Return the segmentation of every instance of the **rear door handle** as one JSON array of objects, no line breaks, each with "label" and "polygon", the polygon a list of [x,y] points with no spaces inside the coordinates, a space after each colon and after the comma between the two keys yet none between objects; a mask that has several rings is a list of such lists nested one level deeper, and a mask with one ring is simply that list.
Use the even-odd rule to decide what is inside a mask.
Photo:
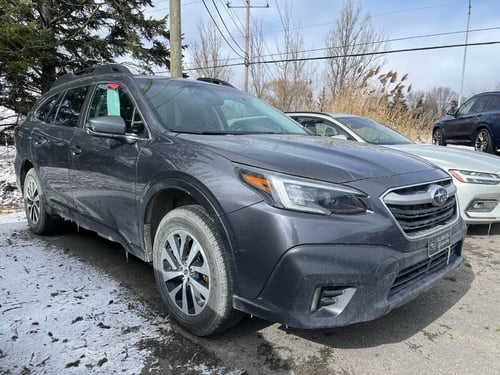
[{"label": "rear door handle", "polygon": [[34,142],[35,146],[39,146],[48,143],[48,139],[44,137],[36,136]]}]

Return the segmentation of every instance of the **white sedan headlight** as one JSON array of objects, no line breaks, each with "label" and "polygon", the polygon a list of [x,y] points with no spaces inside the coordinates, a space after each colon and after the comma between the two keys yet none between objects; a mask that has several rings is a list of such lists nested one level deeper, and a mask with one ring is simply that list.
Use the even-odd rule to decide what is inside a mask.
[{"label": "white sedan headlight", "polygon": [[449,173],[461,182],[465,183],[469,183],[491,185],[495,185],[500,184],[500,176],[496,174],[492,173],[482,172],[463,170],[450,169]]},{"label": "white sedan headlight", "polygon": [[282,174],[251,167],[240,166],[235,169],[243,182],[263,196],[266,202],[276,207],[298,211],[322,214],[324,215],[339,214],[348,215],[365,213],[368,209],[365,203],[366,194],[352,188],[341,185],[321,182]]}]

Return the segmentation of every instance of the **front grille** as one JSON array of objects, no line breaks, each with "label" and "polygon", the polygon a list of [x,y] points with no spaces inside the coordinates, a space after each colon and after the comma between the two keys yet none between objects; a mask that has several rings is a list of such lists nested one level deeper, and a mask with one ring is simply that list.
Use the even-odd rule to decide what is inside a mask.
[{"label": "front grille", "polygon": [[[417,237],[423,235],[439,226],[447,225],[452,222],[457,218],[457,205],[455,195],[456,189],[450,180],[445,180],[434,183],[401,188],[392,190],[382,198],[386,206],[390,211],[404,233],[410,237]],[[442,187],[447,192],[448,198],[439,205],[433,202],[433,192]]]},{"label": "front grille", "polygon": [[443,251],[430,257],[425,259],[418,263],[404,269],[399,272],[390,290],[389,298],[390,297],[411,285],[436,272],[445,268],[448,264],[453,263],[460,254],[461,242],[453,244],[450,250],[449,260],[448,257],[448,251]]}]

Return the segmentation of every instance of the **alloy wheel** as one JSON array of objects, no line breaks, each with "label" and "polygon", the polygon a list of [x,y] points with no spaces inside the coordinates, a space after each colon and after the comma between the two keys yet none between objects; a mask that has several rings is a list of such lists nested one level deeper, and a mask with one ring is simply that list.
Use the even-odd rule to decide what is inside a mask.
[{"label": "alloy wheel", "polygon": [[29,178],[26,182],[25,197],[25,202],[29,218],[34,225],[38,224],[40,217],[40,196],[38,187],[36,182],[33,178]]},{"label": "alloy wheel", "polygon": [[475,148],[477,151],[486,152],[488,151],[490,143],[490,138],[489,134],[486,130],[482,129],[478,133],[476,137],[475,144]]},{"label": "alloy wheel", "polygon": [[178,309],[187,315],[195,316],[201,313],[207,305],[210,291],[210,271],[205,253],[198,241],[190,234],[183,230],[179,230],[169,235],[161,255],[163,268],[161,273],[166,287],[168,291],[168,296]]}]

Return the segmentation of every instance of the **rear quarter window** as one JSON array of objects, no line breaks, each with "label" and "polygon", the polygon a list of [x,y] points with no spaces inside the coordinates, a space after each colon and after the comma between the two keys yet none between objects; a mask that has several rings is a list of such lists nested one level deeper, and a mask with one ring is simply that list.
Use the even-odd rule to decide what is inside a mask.
[{"label": "rear quarter window", "polygon": [[57,107],[59,103],[59,99],[61,95],[60,93],[51,96],[43,102],[35,112],[35,118],[40,121],[45,122],[51,123],[54,121],[57,110]]},{"label": "rear quarter window", "polygon": [[84,86],[77,88],[68,90],[61,101],[58,110],[55,121],[55,124],[64,126],[73,127],[77,126],[80,113],[84,103],[88,90],[88,86]]}]

